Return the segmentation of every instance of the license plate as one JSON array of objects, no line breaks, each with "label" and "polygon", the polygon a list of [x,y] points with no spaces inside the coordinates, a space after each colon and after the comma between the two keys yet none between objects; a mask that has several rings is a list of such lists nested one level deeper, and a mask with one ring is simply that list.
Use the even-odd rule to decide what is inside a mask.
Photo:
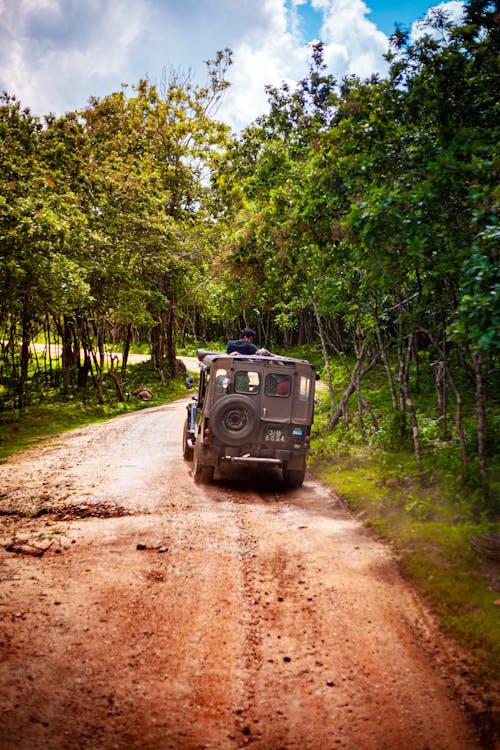
[{"label": "license plate", "polygon": [[274,428],[267,428],[264,437],[265,441],[272,442],[286,442],[287,436],[285,432],[280,429]]}]

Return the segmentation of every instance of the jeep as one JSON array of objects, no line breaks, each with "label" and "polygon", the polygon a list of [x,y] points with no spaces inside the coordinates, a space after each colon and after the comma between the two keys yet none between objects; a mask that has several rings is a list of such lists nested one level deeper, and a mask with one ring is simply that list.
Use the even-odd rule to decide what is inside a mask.
[{"label": "jeep", "polygon": [[300,487],[304,480],[307,454],[310,444],[310,432],[313,419],[315,381],[317,377],[313,366],[308,361],[277,355],[230,355],[199,350],[197,354],[200,365],[200,379],[198,396],[193,397],[195,402],[188,405],[183,434],[183,456],[192,462],[195,483],[212,483],[215,470],[219,465],[240,463],[276,465],[282,469],[285,484],[292,487]]}]

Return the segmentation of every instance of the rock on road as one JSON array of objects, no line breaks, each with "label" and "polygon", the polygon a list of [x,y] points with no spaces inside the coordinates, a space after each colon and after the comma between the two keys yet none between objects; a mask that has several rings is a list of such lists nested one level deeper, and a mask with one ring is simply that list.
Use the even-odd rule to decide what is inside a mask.
[{"label": "rock on road", "polygon": [[[181,458],[181,438],[186,399],[62,435],[0,465],[1,527],[0,578],[0,748],[12,750],[113,749],[176,750],[253,748],[257,750],[401,750],[468,750],[477,747],[473,727],[454,694],[440,655],[444,647],[423,607],[399,575],[390,551],[375,540],[323,485],[308,477],[302,489],[284,489],[279,472],[238,468],[238,475],[221,475],[211,487],[194,485],[190,465]],[[6,543],[15,539],[19,554],[9,551]]]}]

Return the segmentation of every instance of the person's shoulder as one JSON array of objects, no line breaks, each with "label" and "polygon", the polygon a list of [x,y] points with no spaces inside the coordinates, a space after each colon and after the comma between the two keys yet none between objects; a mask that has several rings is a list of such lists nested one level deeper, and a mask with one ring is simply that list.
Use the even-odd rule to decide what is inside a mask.
[{"label": "person's shoulder", "polygon": [[239,340],[235,340],[233,341],[229,341],[227,347],[227,353],[236,352],[240,354],[247,355],[251,355],[257,353],[257,346],[251,342]]}]

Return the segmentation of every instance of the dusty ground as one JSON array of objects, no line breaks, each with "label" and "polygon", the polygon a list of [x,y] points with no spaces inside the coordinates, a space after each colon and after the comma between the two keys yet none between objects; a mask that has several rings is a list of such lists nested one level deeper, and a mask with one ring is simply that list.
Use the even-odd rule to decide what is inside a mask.
[{"label": "dusty ground", "polygon": [[194,485],[189,465],[181,459],[181,435],[185,401],[136,413],[59,437],[0,466],[0,707],[0,747],[15,750],[129,749],[192,750],[196,748],[285,750],[397,750],[469,750],[478,746],[476,731],[463,706],[472,697],[458,678],[460,663],[452,649],[437,636],[431,618],[398,574],[390,552],[371,537],[326,488],[309,477],[301,490],[284,490],[279,474],[261,471],[221,478],[210,488]]}]

